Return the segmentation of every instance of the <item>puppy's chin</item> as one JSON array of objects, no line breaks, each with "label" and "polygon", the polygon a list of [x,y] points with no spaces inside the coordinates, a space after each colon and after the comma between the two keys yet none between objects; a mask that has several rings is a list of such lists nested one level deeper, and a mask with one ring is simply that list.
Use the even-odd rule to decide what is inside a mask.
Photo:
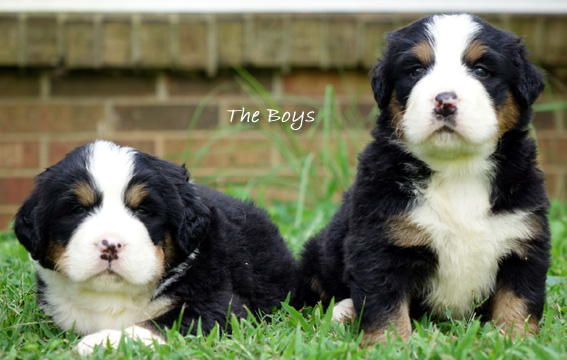
[{"label": "puppy's chin", "polygon": [[421,160],[428,162],[431,160],[442,160],[451,161],[479,159],[485,159],[494,151],[495,145],[494,143],[471,144],[464,141],[456,133],[443,132],[435,134],[425,142],[417,144],[408,143],[408,149]]},{"label": "puppy's chin", "polygon": [[86,294],[102,296],[106,294],[128,294],[133,295],[144,294],[156,287],[156,282],[152,282],[144,284],[134,284],[126,280],[121,276],[114,272],[108,271],[104,271],[85,280],[81,281],[75,281],[66,274],[59,271],[44,268],[36,262],[35,265],[36,270],[43,281],[52,286],[56,286],[78,292],[84,295]]},{"label": "puppy's chin", "polygon": [[495,150],[497,142],[497,134],[485,133],[483,136],[471,138],[457,126],[440,123],[422,129],[420,134],[405,132],[403,142],[408,151],[421,160],[431,165],[436,162],[449,162],[472,161],[476,159],[481,160],[487,159]]}]

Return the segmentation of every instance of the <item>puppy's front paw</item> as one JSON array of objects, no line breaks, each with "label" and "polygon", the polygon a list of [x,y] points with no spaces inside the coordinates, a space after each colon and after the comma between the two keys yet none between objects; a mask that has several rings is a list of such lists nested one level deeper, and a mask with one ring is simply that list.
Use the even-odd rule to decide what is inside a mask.
[{"label": "puppy's front paw", "polygon": [[338,303],[333,307],[333,311],[332,320],[336,322],[344,322],[350,320],[356,316],[356,311],[354,307],[353,301],[349,298],[343,300]]},{"label": "puppy's front paw", "polygon": [[117,346],[122,336],[122,332],[118,330],[114,330],[106,329],[108,330],[103,330],[85,337],[81,340],[77,347],[78,353],[83,356],[87,355],[92,354],[95,346],[98,345],[105,347],[109,344],[113,347]]},{"label": "puppy's front paw", "polygon": [[[92,354],[95,346],[98,345],[105,347],[109,345],[113,348],[117,347],[123,334],[122,331],[107,329],[84,337],[78,345],[77,350],[80,355],[87,355]],[[148,346],[153,345],[154,341],[160,344],[164,344],[165,342],[160,336],[145,328],[137,326],[132,326],[124,330],[124,336],[141,341]]]}]

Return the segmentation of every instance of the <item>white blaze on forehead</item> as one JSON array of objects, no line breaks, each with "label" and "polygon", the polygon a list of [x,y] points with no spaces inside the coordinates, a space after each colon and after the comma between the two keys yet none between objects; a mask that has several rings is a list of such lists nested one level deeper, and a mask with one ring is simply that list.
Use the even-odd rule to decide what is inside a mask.
[{"label": "white blaze on forehead", "polygon": [[445,15],[433,16],[432,21],[427,24],[427,31],[430,43],[434,51],[435,57],[435,67],[447,67],[454,68],[460,66],[464,66],[462,63],[462,57],[467,47],[480,29],[479,24],[475,22],[470,15],[463,14],[461,15]]},{"label": "white blaze on forehead", "polygon": [[97,188],[103,191],[103,201],[110,198],[117,199],[122,199],[124,191],[132,177],[133,170],[134,150],[126,147],[120,147],[108,141],[97,141],[91,145],[91,156],[89,160],[88,169],[94,181]]}]

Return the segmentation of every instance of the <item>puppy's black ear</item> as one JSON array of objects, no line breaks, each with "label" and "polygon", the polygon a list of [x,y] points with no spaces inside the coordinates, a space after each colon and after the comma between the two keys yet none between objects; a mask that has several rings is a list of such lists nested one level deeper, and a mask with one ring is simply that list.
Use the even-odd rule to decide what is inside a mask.
[{"label": "puppy's black ear", "polygon": [[[379,109],[383,110],[388,106],[393,89],[389,68],[390,68],[389,59],[390,58],[389,54],[391,50],[389,46],[385,50],[383,54],[382,60],[380,60],[371,72],[371,84],[374,97],[378,105]],[[386,37],[388,43],[391,44],[395,43],[395,37],[398,36],[394,33],[389,33]]]},{"label": "puppy's black ear", "polygon": [[31,255],[34,260],[41,260],[45,251],[45,244],[38,225],[39,220],[38,205],[38,194],[34,191],[26,200],[15,216],[14,229],[16,236],[21,244],[22,244]]},{"label": "puppy's black ear", "polygon": [[534,65],[529,62],[528,57],[527,50],[521,42],[521,39],[517,39],[517,46],[516,63],[518,74],[517,79],[517,85],[513,90],[517,99],[521,105],[528,107],[532,105],[544,88],[544,83],[542,73]]},{"label": "puppy's black ear", "polygon": [[189,174],[183,165],[182,169],[184,177],[183,183],[176,184],[184,207],[183,216],[180,220],[177,229],[177,244],[180,250],[187,255],[196,248],[201,241],[207,236],[210,222],[210,210],[199,196],[197,192],[197,187],[193,184],[189,182]]}]

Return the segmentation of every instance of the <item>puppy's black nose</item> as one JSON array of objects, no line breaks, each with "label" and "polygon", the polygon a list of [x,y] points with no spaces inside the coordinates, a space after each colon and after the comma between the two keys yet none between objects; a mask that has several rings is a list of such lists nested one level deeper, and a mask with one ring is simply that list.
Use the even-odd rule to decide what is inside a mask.
[{"label": "puppy's black nose", "polygon": [[122,246],[120,242],[110,241],[112,240],[102,239],[98,246],[101,253],[100,258],[109,262],[119,259],[118,254]]},{"label": "puppy's black nose", "polygon": [[443,92],[438,94],[435,98],[436,103],[434,109],[435,114],[441,119],[446,118],[454,114],[457,110],[457,95],[453,92]]}]

